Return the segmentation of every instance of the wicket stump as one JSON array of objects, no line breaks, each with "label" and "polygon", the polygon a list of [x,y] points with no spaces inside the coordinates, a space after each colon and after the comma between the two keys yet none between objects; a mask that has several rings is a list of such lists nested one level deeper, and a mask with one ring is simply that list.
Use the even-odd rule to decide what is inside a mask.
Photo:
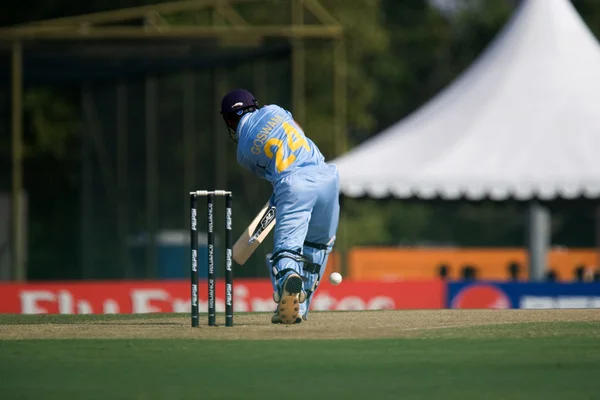
[{"label": "wicket stump", "polygon": [[207,270],[208,292],[208,326],[216,326],[215,266],[214,242],[214,209],[215,197],[225,197],[225,298],[225,325],[229,327],[233,326],[233,282],[232,259],[232,195],[231,191],[217,190],[212,191],[201,190],[190,192],[190,218],[191,260],[191,324],[193,328],[199,326],[199,293],[198,252],[198,234],[197,213],[199,197],[207,197]]}]

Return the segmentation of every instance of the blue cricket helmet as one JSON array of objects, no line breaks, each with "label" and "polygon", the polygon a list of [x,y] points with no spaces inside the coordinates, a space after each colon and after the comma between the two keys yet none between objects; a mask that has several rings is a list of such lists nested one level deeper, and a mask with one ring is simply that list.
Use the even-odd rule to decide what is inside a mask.
[{"label": "blue cricket helmet", "polygon": [[237,136],[236,131],[239,121],[244,114],[248,112],[252,112],[259,108],[259,104],[253,95],[248,91],[244,89],[235,89],[226,94],[223,98],[221,104],[221,110],[220,112],[228,128],[230,137],[237,143]]},{"label": "blue cricket helmet", "polygon": [[235,89],[226,94],[222,100],[221,107],[221,114],[225,115],[226,114],[233,113],[239,116],[243,115],[243,110],[250,108],[258,108],[258,103],[253,95],[248,91],[244,89]]}]

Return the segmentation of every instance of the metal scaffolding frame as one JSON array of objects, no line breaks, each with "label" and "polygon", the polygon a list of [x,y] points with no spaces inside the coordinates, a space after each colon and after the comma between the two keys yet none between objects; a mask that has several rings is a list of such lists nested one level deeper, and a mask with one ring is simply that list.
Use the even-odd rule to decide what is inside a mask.
[{"label": "metal scaffolding frame", "polygon": [[[185,0],[40,21],[0,29],[0,45],[11,53],[12,131],[12,235],[12,259],[14,271],[13,280],[26,281],[27,272],[25,253],[25,220],[20,200],[23,189],[23,94],[24,76],[23,65],[24,45],[31,42],[124,40],[149,41],[161,39],[214,39],[225,42],[232,41],[237,43],[241,40],[257,43],[268,38],[281,38],[289,40],[292,46],[292,112],[302,120],[305,115],[305,56],[304,39],[328,39],[332,41],[333,73],[334,77],[333,88],[334,125],[332,130],[335,156],[346,151],[346,53],[342,25],[316,0],[286,0],[291,8],[292,23],[277,25],[251,25],[235,10],[235,6],[248,3],[259,3],[265,0]],[[169,25],[164,17],[180,13],[188,13],[212,10],[213,18],[210,24]],[[313,15],[319,24],[305,24],[306,11]],[[131,20],[144,20],[140,26],[122,25]],[[223,86],[222,79],[216,75],[215,90]],[[153,89],[152,77],[147,79],[147,87]],[[153,108],[151,96],[147,101],[146,108]],[[128,183],[119,181],[117,191]],[[193,99],[193,93],[187,92],[185,98]],[[150,181],[147,190],[152,190],[154,184]],[[193,179],[193,170],[186,179]],[[151,139],[146,146],[154,146]],[[151,176],[157,171],[148,171]],[[257,63],[257,74],[261,66]]]}]

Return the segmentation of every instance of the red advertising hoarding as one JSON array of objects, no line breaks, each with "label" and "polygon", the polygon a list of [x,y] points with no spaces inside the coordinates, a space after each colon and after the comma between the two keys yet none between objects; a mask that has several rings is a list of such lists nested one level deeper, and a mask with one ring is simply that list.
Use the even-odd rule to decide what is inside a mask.
[{"label": "red advertising hoarding", "polygon": [[[172,312],[190,312],[190,283],[186,281],[92,281],[83,282],[28,283],[24,284],[0,283],[0,313],[23,314],[117,314]],[[336,287],[325,281],[321,284],[311,304],[311,310],[368,310],[391,309],[439,309],[445,306],[445,286],[440,280],[413,282],[344,282]],[[268,279],[250,280],[239,279],[234,282],[234,312],[245,312],[272,311],[276,308],[272,298],[272,285]],[[216,287],[217,292],[216,307],[219,312],[224,311],[224,284],[219,280]],[[200,311],[206,311],[207,307],[206,283],[202,282],[200,288]]]}]

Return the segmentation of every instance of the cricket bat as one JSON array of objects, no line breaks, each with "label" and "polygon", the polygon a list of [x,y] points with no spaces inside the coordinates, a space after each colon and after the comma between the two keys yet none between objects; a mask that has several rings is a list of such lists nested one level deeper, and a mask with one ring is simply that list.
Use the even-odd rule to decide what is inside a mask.
[{"label": "cricket bat", "polygon": [[274,226],[276,219],[276,208],[267,202],[263,207],[255,218],[234,244],[232,258],[237,264],[242,265],[246,262],[256,249],[265,239]]}]

